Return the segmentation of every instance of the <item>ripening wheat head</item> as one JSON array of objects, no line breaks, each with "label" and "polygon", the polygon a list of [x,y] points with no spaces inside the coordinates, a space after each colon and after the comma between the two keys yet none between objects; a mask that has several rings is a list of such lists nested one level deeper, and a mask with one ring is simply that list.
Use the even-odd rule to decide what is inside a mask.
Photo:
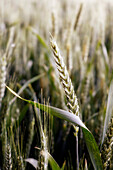
[{"label": "ripening wheat head", "polygon": [[77,115],[78,117],[79,115],[79,107],[77,97],[74,91],[74,87],[73,86],[70,78],[67,69],[63,60],[63,58],[60,53],[59,49],[56,43],[52,37],[50,40],[52,49],[54,56],[55,61],[57,66],[57,68],[59,72],[59,74],[60,80],[63,86],[67,100],[67,105],[69,109],[69,111]]},{"label": "ripening wheat head", "polygon": [[11,151],[11,147],[8,143],[6,146],[5,158],[4,169],[6,169],[11,170],[12,168],[12,164]]},{"label": "ripening wheat head", "polygon": [[107,170],[105,169],[109,168],[109,166],[111,159],[113,156],[113,117],[112,115],[111,121],[110,121],[106,135],[106,137],[103,144],[102,148],[101,155],[103,161],[104,169]]},{"label": "ripening wheat head", "polygon": [[6,74],[6,55],[2,55],[4,56],[0,56],[0,106],[1,104],[2,99],[4,96],[5,88]]}]

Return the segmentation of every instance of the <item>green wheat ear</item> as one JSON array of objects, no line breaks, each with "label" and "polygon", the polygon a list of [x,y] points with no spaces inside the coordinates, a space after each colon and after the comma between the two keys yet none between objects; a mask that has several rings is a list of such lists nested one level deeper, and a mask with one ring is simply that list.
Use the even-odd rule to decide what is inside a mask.
[{"label": "green wheat ear", "polygon": [[109,124],[108,128],[104,142],[102,146],[101,156],[103,161],[104,168],[105,170],[110,166],[110,162],[113,155],[113,115],[112,118]]},{"label": "green wheat ear", "polygon": [[71,79],[70,80],[69,74],[63,60],[63,57],[61,55],[58,47],[57,44],[51,36],[51,39],[50,39],[52,50],[54,55],[55,63],[56,61],[57,68],[59,72],[59,74],[60,80],[63,86],[64,90],[67,100],[67,105],[69,109],[69,111],[77,115],[78,117],[79,115],[79,107],[77,97],[74,91],[74,88],[72,84]]}]

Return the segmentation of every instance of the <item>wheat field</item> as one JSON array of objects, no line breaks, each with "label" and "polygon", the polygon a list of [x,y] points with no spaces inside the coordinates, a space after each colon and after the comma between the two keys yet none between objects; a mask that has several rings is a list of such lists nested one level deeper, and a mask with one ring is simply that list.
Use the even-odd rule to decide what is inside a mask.
[{"label": "wheat field", "polygon": [[90,170],[94,169],[99,170],[113,170],[113,4],[112,0],[78,0],[15,0],[0,0],[0,170],[30,170],[34,169],[49,170]]}]

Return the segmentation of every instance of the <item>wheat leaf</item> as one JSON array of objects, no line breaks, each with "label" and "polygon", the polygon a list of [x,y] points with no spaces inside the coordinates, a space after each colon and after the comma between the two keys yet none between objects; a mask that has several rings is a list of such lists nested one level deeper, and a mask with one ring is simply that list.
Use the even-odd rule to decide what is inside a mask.
[{"label": "wheat leaf", "polygon": [[38,166],[38,161],[32,158],[28,158],[24,160],[29,163],[30,163],[36,170]]},{"label": "wheat leaf", "polygon": [[57,163],[48,151],[42,151],[41,153],[44,157],[46,155],[48,158],[49,163],[52,169],[53,170],[61,170],[61,169]]}]

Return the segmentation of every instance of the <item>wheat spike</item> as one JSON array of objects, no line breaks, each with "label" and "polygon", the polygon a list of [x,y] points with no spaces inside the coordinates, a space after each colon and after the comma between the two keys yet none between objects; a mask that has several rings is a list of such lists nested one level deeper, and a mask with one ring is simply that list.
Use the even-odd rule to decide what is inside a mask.
[{"label": "wheat spike", "polygon": [[83,99],[83,103],[84,105],[87,101],[87,97],[90,85],[91,75],[89,72],[86,77],[86,80],[84,90]]},{"label": "wheat spike", "polygon": [[0,105],[1,107],[1,103],[4,96],[5,88],[6,74],[6,63],[7,65],[6,60],[6,56],[4,53],[4,55],[0,57]]},{"label": "wheat spike", "polygon": [[56,43],[52,37],[51,39],[51,45],[53,52],[54,56],[58,71],[59,71],[59,74],[60,80],[63,86],[67,100],[67,105],[69,109],[69,111],[77,115],[78,117],[79,115],[79,107],[77,97],[75,94],[73,85],[72,84],[71,80],[69,76],[69,74],[63,60],[63,58],[60,53],[59,49]]},{"label": "wheat spike", "polygon": [[11,170],[12,169],[12,165],[11,152],[11,148],[9,144],[8,143],[6,147],[5,160],[5,169],[7,170]]},{"label": "wheat spike", "polygon": [[109,124],[108,130],[106,134],[106,137],[103,144],[102,148],[101,155],[103,162],[104,166],[104,170],[105,170],[109,167],[110,161],[113,155],[113,116]]},{"label": "wheat spike", "polygon": [[83,7],[83,4],[81,3],[76,17],[74,25],[74,30],[76,30],[76,28],[77,28],[80,17]]},{"label": "wheat spike", "polygon": [[17,157],[18,165],[18,169],[23,170],[25,169],[23,158],[21,155]]},{"label": "wheat spike", "polygon": [[56,16],[54,10],[51,15],[52,28],[51,29],[53,37],[56,37],[57,32],[56,27]]}]

